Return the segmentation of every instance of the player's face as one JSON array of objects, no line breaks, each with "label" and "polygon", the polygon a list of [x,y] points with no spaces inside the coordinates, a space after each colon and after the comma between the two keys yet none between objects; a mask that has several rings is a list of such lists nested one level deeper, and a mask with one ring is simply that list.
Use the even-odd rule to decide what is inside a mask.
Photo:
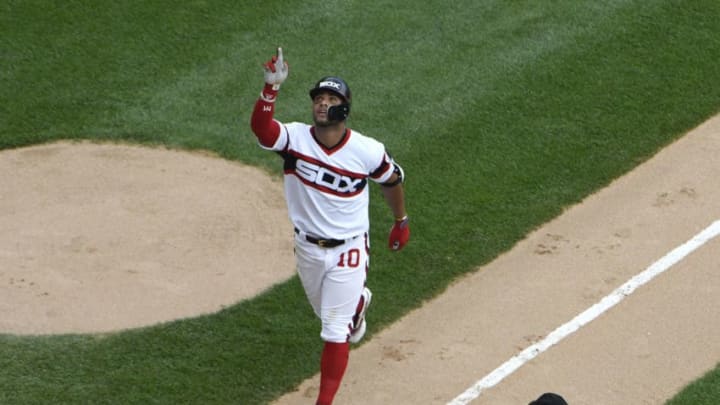
[{"label": "player's face", "polygon": [[316,95],[312,101],[313,105],[313,119],[316,126],[328,126],[337,124],[338,123],[329,121],[327,113],[330,106],[338,105],[342,103],[343,99],[334,93],[330,92],[321,92]]}]

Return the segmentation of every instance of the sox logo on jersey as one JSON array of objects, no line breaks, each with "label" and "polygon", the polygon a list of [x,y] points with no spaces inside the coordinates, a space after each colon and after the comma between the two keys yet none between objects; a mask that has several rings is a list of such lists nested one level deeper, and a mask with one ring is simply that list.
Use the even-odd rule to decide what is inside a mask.
[{"label": "sox logo on jersey", "polygon": [[353,196],[362,192],[367,184],[367,180],[365,176],[335,168],[293,151],[285,155],[285,173],[294,175],[300,179],[305,185],[312,187],[321,191],[340,196],[347,197]]},{"label": "sox logo on jersey", "polygon": [[334,191],[336,193],[348,195],[353,195],[359,192],[364,188],[366,181],[364,178],[354,178],[350,176],[339,174],[325,167],[299,159],[296,162],[296,169],[295,173],[300,177],[305,180],[306,184],[313,184],[322,188]]}]

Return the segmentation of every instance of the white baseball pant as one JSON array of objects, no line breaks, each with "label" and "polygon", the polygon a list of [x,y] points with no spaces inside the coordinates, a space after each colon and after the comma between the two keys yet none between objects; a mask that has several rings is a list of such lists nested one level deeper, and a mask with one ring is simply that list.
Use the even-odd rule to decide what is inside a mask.
[{"label": "white baseball pant", "polygon": [[304,232],[296,232],[295,239],[295,251],[297,271],[307,297],[316,315],[321,319],[322,325],[321,338],[326,342],[342,343],[347,341],[354,316],[365,284],[367,270],[369,266],[369,242],[367,233],[348,240],[340,246],[328,248],[306,241]]}]

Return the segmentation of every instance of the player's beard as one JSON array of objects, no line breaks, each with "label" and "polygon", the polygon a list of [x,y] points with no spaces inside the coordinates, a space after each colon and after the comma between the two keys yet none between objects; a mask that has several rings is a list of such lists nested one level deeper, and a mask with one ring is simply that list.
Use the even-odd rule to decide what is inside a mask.
[{"label": "player's beard", "polygon": [[329,127],[338,126],[343,122],[341,121],[331,121],[326,118],[324,119],[318,119],[317,115],[313,115],[313,119],[315,126],[320,127]]},{"label": "player's beard", "polygon": [[340,122],[334,121],[322,120],[324,121],[315,120],[315,126],[318,127],[322,127],[324,128],[336,126],[340,124]]}]

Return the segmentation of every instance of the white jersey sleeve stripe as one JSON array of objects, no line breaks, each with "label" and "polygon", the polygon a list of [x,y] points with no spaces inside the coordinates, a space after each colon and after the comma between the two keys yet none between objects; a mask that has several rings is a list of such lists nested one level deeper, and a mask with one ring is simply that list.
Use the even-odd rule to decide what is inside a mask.
[{"label": "white jersey sleeve stripe", "polygon": [[370,173],[370,178],[374,181],[380,183],[387,181],[391,176],[393,172],[393,166],[388,155],[384,153],[383,159],[380,165],[374,171]]}]

